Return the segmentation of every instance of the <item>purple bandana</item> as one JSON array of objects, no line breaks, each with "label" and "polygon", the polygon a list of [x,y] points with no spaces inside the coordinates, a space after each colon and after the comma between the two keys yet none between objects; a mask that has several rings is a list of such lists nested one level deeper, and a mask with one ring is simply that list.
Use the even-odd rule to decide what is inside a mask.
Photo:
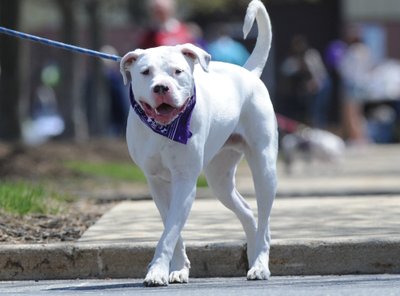
[{"label": "purple bandana", "polygon": [[191,116],[196,102],[195,89],[192,97],[190,97],[186,107],[184,111],[180,113],[176,119],[169,124],[165,125],[158,123],[153,119],[147,116],[141,106],[136,101],[130,85],[129,90],[130,100],[132,108],[142,121],[145,124],[150,128],[156,133],[166,137],[172,140],[186,145],[188,140],[192,135],[189,129]]}]

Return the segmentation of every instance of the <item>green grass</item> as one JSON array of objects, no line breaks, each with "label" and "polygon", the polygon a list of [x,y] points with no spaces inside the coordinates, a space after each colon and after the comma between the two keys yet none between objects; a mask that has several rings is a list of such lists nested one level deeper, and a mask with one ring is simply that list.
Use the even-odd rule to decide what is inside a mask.
[{"label": "green grass", "polygon": [[88,176],[109,178],[115,180],[130,181],[142,183],[146,182],[146,178],[140,169],[136,166],[131,163],[127,164],[122,163],[106,162],[97,163],[72,161],[64,163],[66,167],[76,172],[81,173]]},{"label": "green grass", "polygon": [[20,215],[24,215],[32,213],[39,214],[45,214],[58,212],[60,209],[61,195],[47,192],[42,185],[31,184],[23,182],[0,182],[0,210],[10,213]]},{"label": "green grass", "polygon": [[[76,172],[89,176],[104,178],[108,178],[114,180],[125,181],[129,181],[141,183],[146,183],[146,178],[140,168],[130,163],[102,162],[98,162],[94,163],[90,162],[83,162],[71,161],[64,163],[66,167]],[[197,186],[202,187],[207,187],[207,183],[203,174],[198,180]]]},{"label": "green grass", "polygon": [[201,174],[197,181],[197,187],[208,187],[208,185],[205,177],[202,173],[202,176]]}]

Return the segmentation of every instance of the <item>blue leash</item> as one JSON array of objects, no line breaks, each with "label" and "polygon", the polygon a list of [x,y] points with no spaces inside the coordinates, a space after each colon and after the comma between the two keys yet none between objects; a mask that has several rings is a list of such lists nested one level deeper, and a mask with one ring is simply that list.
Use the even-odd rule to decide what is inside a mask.
[{"label": "blue leash", "polygon": [[96,57],[100,57],[100,58],[112,60],[118,62],[122,59],[120,56],[108,54],[97,51],[92,50],[79,47],[48,39],[36,36],[5,28],[0,26],[0,33],[2,33],[15,37],[29,40],[47,45],[57,47],[63,49],[72,51]]}]

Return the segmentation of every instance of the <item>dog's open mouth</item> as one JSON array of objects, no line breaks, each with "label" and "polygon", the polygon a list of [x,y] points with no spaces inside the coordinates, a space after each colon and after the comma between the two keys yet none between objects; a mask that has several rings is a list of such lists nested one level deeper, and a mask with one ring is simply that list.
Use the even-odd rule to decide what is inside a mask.
[{"label": "dog's open mouth", "polygon": [[188,100],[180,107],[175,107],[169,104],[165,103],[160,104],[159,106],[155,108],[151,107],[147,102],[141,101],[140,102],[147,116],[153,119],[157,122],[164,125],[171,123],[180,113],[184,111],[187,105]]},{"label": "dog's open mouth", "polygon": [[163,102],[160,106],[155,109],[158,114],[162,115],[166,115],[174,111],[175,109],[177,109],[172,106],[168,104],[164,103]]}]

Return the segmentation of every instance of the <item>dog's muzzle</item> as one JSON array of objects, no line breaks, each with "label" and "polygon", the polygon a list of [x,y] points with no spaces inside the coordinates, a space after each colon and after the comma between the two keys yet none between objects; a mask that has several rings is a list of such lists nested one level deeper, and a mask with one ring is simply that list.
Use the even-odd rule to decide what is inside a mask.
[{"label": "dog's muzzle", "polygon": [[[164,103],[155,108],[153,108],[148,104],[142,101],[138,103],[135,98],[131,87],[129,87],[129,93],[131,105],[136,114],[138,115],[142,122],[155,132],[172,140],[186,145],[188,140],[192,135],[189,129],[190,127],[190,121],[193,110],[196,103],[196,91],[194,86],[193,95],[188,98],[182,107],[176,108],[168,104]],[[171,116],[172,120],[165,124],[161,121],[156,119],[162,118],[166,118]]]}]

